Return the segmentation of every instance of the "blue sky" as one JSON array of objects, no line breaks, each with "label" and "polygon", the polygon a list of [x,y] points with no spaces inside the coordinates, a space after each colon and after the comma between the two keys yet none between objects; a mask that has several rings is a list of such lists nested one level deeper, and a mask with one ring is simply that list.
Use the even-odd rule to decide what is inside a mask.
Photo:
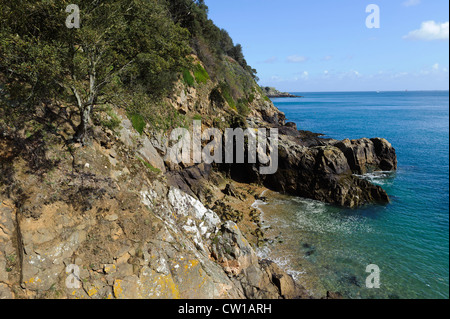
[{"label": "blue sky", "polygon": [[[227,30],[236,43],[241,43],[248,63],[257,70],[261,85],[275,86],[281,90],[293,92],[324,91],[445,90],[449,88],[449,0],[320,0],[316,1],[294,0],[206,0],[209,10],[209,16],[218,26]],[[366,7],[370,4],[376,4],[380,9],[380,28],[366,28],[366,20],[370,13],[366,13]]]}]

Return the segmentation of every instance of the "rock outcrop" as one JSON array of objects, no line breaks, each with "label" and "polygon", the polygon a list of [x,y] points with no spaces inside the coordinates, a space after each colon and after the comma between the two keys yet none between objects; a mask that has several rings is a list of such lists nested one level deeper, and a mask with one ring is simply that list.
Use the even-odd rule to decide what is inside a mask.
[{"label": "rock outcrop", "polygon": [[302,96],[298,96],[285,92],[281,92],[276,89],[272,87],[262,87],[263,92],[265,93],[267,97],[272,98],[277,98],[281,97],[286,98],[284,97],[291,98],[300,97]]},{"label": "rock outcrop", "polygon": [[231,169],[231,176],[246,176],[246,182],[259,182],[273,190],[302,197],[314,199],[341,206],[356,207],[370,203],[389,203],[389,198],[386,192],[379,186],[373,184],[357,176],[376,171],[391,171],[397,169],[397,159],[395,150],[389,142],[380,138],[340,141],[322,138],[315,134],[297,131],[295,125],[290,124],[280,127],[279,146],[279,169],[274,175],[259,175],[257,165],[234,165]]}]

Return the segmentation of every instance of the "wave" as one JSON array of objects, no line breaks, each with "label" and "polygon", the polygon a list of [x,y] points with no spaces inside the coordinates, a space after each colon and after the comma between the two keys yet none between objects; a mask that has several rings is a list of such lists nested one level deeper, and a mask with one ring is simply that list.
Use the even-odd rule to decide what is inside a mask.
[{"label": "wave", "polygon": [[372,172],[361,175],[357,174],[354,174],[354,176],[367,180],[373,184],[381,186],[392,183],[396,175],[396,171],[375,171],[377,172]]}]

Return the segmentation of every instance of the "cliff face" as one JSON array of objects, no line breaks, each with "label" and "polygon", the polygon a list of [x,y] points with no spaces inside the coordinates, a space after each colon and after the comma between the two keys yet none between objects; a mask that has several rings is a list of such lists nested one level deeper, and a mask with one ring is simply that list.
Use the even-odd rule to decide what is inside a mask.
[{"label": "cliff face", "polygon": [[32,145],[11,135],[2,136],[1,160],[3,176],[0,199],[0,297],[5,298],[251,298],[284,298],[307,297],[306,292],[288,275],[273,263],[259,260],[250,244],[234,222],[222,219],[213,211],[206,208],[200,201],[178,189],[168,185],[163,174],[147,167],[136,155],[152,161],[158,152],[147,139],[126,128],[126,119],[120,138],[103,130],[96,130],[92,146],[82,148],[79,144],[69,151],[53,139],[52,150],[47,150],[49,158],[59,157],[50,164],[51,169],[38,172],[29,171],[32,164],[27,155]]}]

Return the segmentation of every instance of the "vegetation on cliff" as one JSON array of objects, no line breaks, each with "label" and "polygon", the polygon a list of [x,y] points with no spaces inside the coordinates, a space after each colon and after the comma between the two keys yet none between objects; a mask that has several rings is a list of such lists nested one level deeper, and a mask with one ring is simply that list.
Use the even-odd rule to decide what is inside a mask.
[{"label": "vegetation on cliff", "polygon": [[[254,80],[256,71],[247,64],[239,44],[235,45],[226,31],[219,28],[207,17],[208,9],[203,0],[111,1],[77,1],[81,11],[81,29],[67,29],[64,24],[68,14],[65,9],[72,1],[10,1],[2,0],[0,10],[2,25],[0,34],[1,118],[8,126],[18,127],[37,116],[37,108],[52,106],[67,109],[73,116],[74,141],[85,143],[90,134],[92,115],[106,105],[115,105],[126,109],[129,114],[142,116],[146,122],[168,121],[180,125],[176,112],[164,102],[164,98],[171,95],[178,79],[182,77],[188,86],[204,84],[211,80],[221,85],[219,92],[235,110],[238,104],[241,113],[247,113],[248,98],[256,84]],[[203,64],[194,61],[189,54],[195,54]]]}]

